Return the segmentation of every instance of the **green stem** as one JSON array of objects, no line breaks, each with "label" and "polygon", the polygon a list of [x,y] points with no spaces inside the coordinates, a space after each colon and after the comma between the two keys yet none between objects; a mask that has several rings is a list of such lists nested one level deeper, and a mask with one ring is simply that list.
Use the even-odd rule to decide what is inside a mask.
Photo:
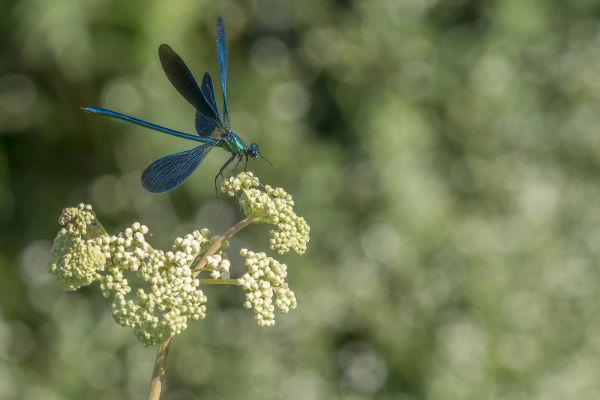
[{"label": "green stem", "polygon": [[160,398],[161,390],[164,383],[164,377],[166,369],[166,360],[169,352],[171,341],[171,337],[163,342],[159,345],[155,361],[154,369],[150,385],[148,400],[159,400]]}]

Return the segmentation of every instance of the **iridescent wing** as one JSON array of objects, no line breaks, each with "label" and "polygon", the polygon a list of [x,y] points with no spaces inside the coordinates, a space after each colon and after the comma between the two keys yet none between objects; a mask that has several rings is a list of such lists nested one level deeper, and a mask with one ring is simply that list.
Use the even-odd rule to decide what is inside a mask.
[{"label": "iridescent wing", "polygon": [[218,16],[216,24],[216,39],[217,55],[219,66],[220,78],[223,96],[223,120],[225,127],[229,130],[231,126],[227,103],[227,93],[226,89],[227,73],[227,41],[223,19]]},{"label": "iridescent wing", "polygon": [[[196,112],[195,123],[196,130],[200,136],[210,136],[211,134],[216,128],[215,124],[201,112]],[[203,81],[201,87],[202,93],[207,100],[210,106],[216,110],[218,110],[215,97],[213,81],[212,78],[208,72],[204,73]]]},{"label": "iridescent wing", "polygon": [[163,69],[169,80],[178,91],[189,103],[193,105],[197,112],[202,114],[204,118],[212,124],[213,128],[211,131],[216,127],[222,127],[223,125],[221,121],[216,107],[213,107],[199,86],[185,63],[177,53],[168,45],[163,44],[159,46],[159,56]]},{"label": "iridescent wing", "polygon": [[214,144],[204,144],[189,150],[172,154],[161,158],[150,164],[143,172],[141,178],[142,184],[145,189],[154,193],[163,193],[171,190],[180,184],[191,175],[194,170],[197,169],[206,156],[214,146]]},{"label": "iridescent wing", "polygon": [[216,103],[216,99],[215,94],[213,80],[210,73],[206,72],[203,77],[201,89],[205,97],[208,101],[211,106],[216,110],[218,110]]}]

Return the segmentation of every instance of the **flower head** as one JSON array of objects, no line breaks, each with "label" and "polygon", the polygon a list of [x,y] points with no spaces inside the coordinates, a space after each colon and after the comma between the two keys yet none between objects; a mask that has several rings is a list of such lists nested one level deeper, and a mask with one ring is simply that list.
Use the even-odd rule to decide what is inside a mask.
[{"label": "flower head", "polygon": [[92,240],[84,240],[78,235],[69,232],[63,228],[58,234],[54,241],[51,252],[53,261],[49,267],[50,272],[54,275],[63,290],[72,291],[88,285],[100,278],[99,272],[104,269],[106,261],[103,253],[99,245]]},{"label": "flower head", "polygon": [[[238,280],[239,284],[246,292],[244,307],[254,311],[255,318],[259,326],[268,327],[275,325],[275,316],[274,311],[276,307],[284,314],[297,307],[297,303],[294,292],[290,289],[285,281],[287,274],[287,266],[268,256],[264,253],[256,253],[243,248],[239,254],[246,259],[247,272]],[[275,304],[273,304],[273,297],[276,296]]]},{"label": "flower head", "polygon": [[211,279],[228,279],[230,270],[230,263],[228,259],[223,257],[223,255],[215,254],[217,255],[207,257],[207,263],[205,269],[210,272]]},{"label": "flower head", "polygon": [[[208,242],[208,230],[196,231],[176,240],[170,251],[166,252],[153,249],[146,241],[145,237],[149,228],[136,222],[121,234],[110,238],[109,249],[112,261],[101,281],[101,291],[106,297],[113,296],[113,315],[116,322],[124,326],[131,327],[139,340],[146,345],[155,345],[183,331],[187,326],[187,320],[199,320],[205,317],[207,298],[199,287],[199,280],[192,277],[191,264]],[[145,285],[134,291],[123,272],[134,273]]]},{"label": "flower head", "polygon": [[304,219],[296,214],[293,209],[294,203],[292,196],[281,188],[273,188],[269,185],[261,186],[257,178],[250,172],[243,172],[235,177],[231,177],[223,182],[221,190],[232,197],[241,192],[239,199],[240,204],[245,215],[253,218],[258,222],[272,224],[277,226],[270,233],[270,248],[282,254],[292,249],[299,254],[304,254],[309,238],[310,228]]},{"label": "flower head", "polygon": [[106,234],[105,230],[96,218],[91,205],[81,203],[76,207],[71,207],[63,209],[58,221],[61,226],[64,226],[64,229],[70,233],[84,236],[88,238],[101,236]]},{"label": "flower head", "polygon": [[[132,328],[137,338],[145,345],[156,345],[186,329],[189,320],[205,319],[207,298],[199,287],[200,283],[238,285],[246,291],[244,307],[253,310],[258,324],[262,326],[273,326],[276,322],[274,312],[277,307],[284,314],[298,305],[295,296],[286,283],[287,266],[263,253],[256,253],[243,249],[241,253],[248,271],[239,279],[229,279],[230,263],[224,251],[230,244],[226,241],[240,229],[254,222],[275,225],[270,234],[270,245],[273,250],[284,253],[292,249],[298,253],[303,253],[309,240],[309,228],[305,220],[293,211],[294,202],[291,196],[282,189],[262,186],[252,173],[244,172],[223,182],[222,190],[232,196],[236,196],[247,218],[222,235],[212,237],[207,229],[197,230],[176,240],[169,251],[156,250],[145,240],[149,228],[137,222],[117,235],[108,235],[96,217],[91,206],[83,204],[64,209],[59,219],[60,228],[52,248],[52,260],[49,269],[64,290],[74,290],[98,281],[102,295],[112,300],[113,319],[122,326]],[[196,276],[203,272],[210,274],[211,279],[197,279]]]},{"label": "flower head", "polygon": [[59,219],[59,223],[64,226],[58,233],[53,243],[52,250],[52,261],[49,267],[50,273],[54,275],[63,290],[71,291],[90,284],[100,278],[100,271],[104,270],[106,260],[101,247],[102,237],[108,237],[103,231],[89,205],[79,204],[78,207],[64,209]]}]

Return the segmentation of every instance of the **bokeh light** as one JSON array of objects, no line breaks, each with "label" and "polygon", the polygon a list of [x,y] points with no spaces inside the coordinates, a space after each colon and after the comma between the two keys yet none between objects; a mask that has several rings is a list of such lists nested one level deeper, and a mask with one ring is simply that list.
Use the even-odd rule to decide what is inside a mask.
[{"label": "bokeh light", "polygon": [[[286,188],[294,197],[298,211],[312,227],[307,255],[283,257],[300,306],[269,329],[260,329],[242,306],[243,292],[234,288],[208,287],[207,319],[194,323],[174,340],[168,366],[165,398],[414,400],[419,399],[597,399],[600,386],[595,374],[600,364],[599,260],[600,192],[600,111],[600,14],[594,2],[387,0],[362,1],[177,1],[118,2],[109,0],[19,0],[0,4],[0,399],[145,399],[156,349],[142,347],[128,330],[113,323],[108,302],[91,289],[64,294],[46,271],[60,209],[83,202],[92,203],[107,230],[117,231],[138,219],[151,228],[150,243],[164,249],[176,236],[204,227],[220,233],[240,219],[235,203],[214,197],[213,177],[228,155],[214,150],[191,179],[168,195],[152,195],[141,188],[140,172],[157,157],[188,148],[187,143],[135,126],[82,113],[82,104],[107,107],[183,131],[193,132],[193,111],[164,77],[157,55],[158,44],[168,43],[182,55],[198,79],[205,70],[217,77],[213,26],[217,14],[224,17],[230,42],[228,91],[233,127],[246,142],[256,142],[275,168],[260,160],[250,165],[261,181]],[[237,252],[242,246],[265,252],[267,236],[253,226],[232,240],[232,273],[243,271]]]}]

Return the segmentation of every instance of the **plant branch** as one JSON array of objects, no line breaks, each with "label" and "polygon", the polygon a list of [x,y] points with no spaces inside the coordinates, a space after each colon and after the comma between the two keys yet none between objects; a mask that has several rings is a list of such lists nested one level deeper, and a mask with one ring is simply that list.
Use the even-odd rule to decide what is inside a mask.
[{"label": "plant branch", "polygon": [[239,285],[238,280],[236,279],[200,279],[200,285]]},{"label": "plant branch", "polygon": [[150,385],[150,389],[148,397],[148,400],[159,400],[160,398],[161,390],[164,382],[164,378],[166,367],[166,361],[169,351],[172,338],[168,338],[159,345],[155,361],[154,369]]},{"label": "plant branch", "polygon": [[202,255],[202,257],[195,261],[191,268],[193,272],[192,275],[195,278],[201,271],[205,266],[207,262],[207,258],[217,253],[224,243],[234,235],[247,226],[257,220],[253,217],[247,217],[228,229],[222,236],[218,237],[208,250]]}]

